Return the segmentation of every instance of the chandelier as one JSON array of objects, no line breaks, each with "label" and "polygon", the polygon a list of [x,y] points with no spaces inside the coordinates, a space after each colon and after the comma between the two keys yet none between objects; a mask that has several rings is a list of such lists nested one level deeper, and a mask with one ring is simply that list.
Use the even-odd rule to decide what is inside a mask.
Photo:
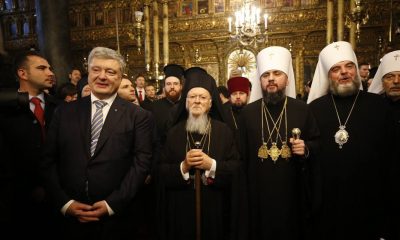
[{"label": "chandelier", "polygon": [[228,17],[228,28],[231,38],[239,42],[240,46],[248,46],[254,44],[255,48],[259,44],[266,43],[268,40],[267,32],[268,28],[268,15],[266,14],[263,15],[264,19],[264,23],[262,25],[260,16],[261,12],[261,9],[252,5],[252,0],[245,0],[244,4],[241,9],[235,12],[234,19],[234,23],[232,17]]},{"label": "chandelier", "polygon": [[143,18],[143,12],[139,11],[135,11],[134,14],[135,23],[134,24],[133,30],[132,32],[128,32],[128,36],[133,40],[136,40],[136,43],[139,54],[141,52],[142,42],[142,37],[144,29]]},{"label": "chandelier", "polygon": [[351,22],[355,24],[356,26],[356,32],[357,40],[359,43],[360,39],[361,25],[364,24],[366,24],[369,18],[369,15],[367,10],[362,6],[361,5],[361,0],[355,0],[355,6],[348,15],[346,19],[346,24],[349,28],[351,24]]},{"label": "chandelier", "polygon": [[147,81],[155,85],[156,90],[157,92],[161,89],[163,85],[162,83],[165,77],[165,73],[161,70],[159,69],[160,67],[158,63],[155,63],[154,66],[153,71],[150,69],[150,65],[146,65],[146,78],[148,79]]}]

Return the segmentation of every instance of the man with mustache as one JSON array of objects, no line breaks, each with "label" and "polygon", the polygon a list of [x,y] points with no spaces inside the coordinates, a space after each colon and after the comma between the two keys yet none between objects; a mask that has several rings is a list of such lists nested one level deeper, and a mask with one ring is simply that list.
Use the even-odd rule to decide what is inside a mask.
[{"label": "man with mustache", "polygon": [[378,239],[383,236],[382,226],[385,218],[383,208],[387,193],[385,179],[388,173],[390,159],[388,155],[392,145],[392,139],[388,133],[390,124],[387,105],[382,98],[377,95],[360,90],[360,77],[358,72],[357,59],[350,43],[339,41],[328,45],[320,53],[319,58],[309,96],[308,102],[315,117],[321,133],[320,149],[317,159],[321,165],[322,189],[322,202],[317,223],[315,227],[315,239],[323,240],[372,239]]},{"label": "man with mustache", "polygon": [[154,117],[156,121],[157,128],[161,143],[163,143],[168,130],[167,127],[168,121],[170,117],[172,108],[177,104],[180,98],[183,85],[182,80],[183,82],[184,68],[179,65],[175,64],[170,64],[165,66],[163,70],[165,74],[164,85],[165,98],[160,99],[154,102],[151,110],[152,110]]},{"label": "man with mustache", "polygon": [[380,94],[383,94],[384,97],[392,103],[397,103],[397,108],[398,108],[400,101],[400,50],[396,50],[387,54],[383,57],[379,67],[371,84],[371,89],[369,89],[369,92]]},{"label": "man with mustache", "polygon": [[[242,150],[242,157],[247,165],[250,222],[250,240],[265,239],[296,240],[306,239],[306,222],[311,210],[309,209],[311,196],[310,190],[311,174],[315,173],[313,154],[317,147],[317,140],[319,133],[316,123],[308,107],[303,101],[295,99],[295,81],[291,54],[287,48],[273,46],[262,50],[257,57],[257,66],[263,98],[249,104],[242,110],[240,127]],[[299,128],[302,132],[293,137],[292,128]]]},{"label": "man with mustache", "polygon": [[[380,94],[383,96],[388,103],[392,112],[394,126],[393,131],[395,135],[395,146],[400,146],[400,56],[400,51],[396,50],[385,55],[382,60],[369,89],[369,92]],[[400,230],[399,226],[400,222],[398,218],[400,214],[400,208],[398,204],[400,194],[399,190],[400,178],[400,166],[398,159],[399,152],[398,149],[393,149],[393,163],[391,169],[391,185],[390,190],[391,188],[390,196],[393,196],[388,213],[390,213],[390,222],[389,227],[392,239],[400,239]]]},{"label": "man with mustache", "polygon": [[250,82],[247,78],[239,76],[229,78],[227,83],[229,95],[229,104],[224,105],[227,111],[228,120],[228,124],[234,132],[234,134],[236,141],[238,147],[240,144],[239,120],[242,109],[246,106],[250,97],[250,92],[251,88],[250,86]]},{"label": "man with mustache", "polygon": [[231,239],[248,239],[243,235],[239,235],[245,233],[246,222],[245,215],[237,215],[247,208],[239,203],[239,197],[244,195],[243,181],[239,181],[240,161],[231,130],[225,123],[226,119],[225,113],[220,100],[215,81],[204,69],[196,67],[188,69],[185,73],[185,83],[182,98],[177,107],[172,123],[172,127],[167,135],[167,139],[160,158],[158,175],[159,195],[158,207],[159,213],[160,239],[171,240],[179,240],[196,239],[196,222],[194,178],[194,170],[200,171],[201,179],[201,239],[218,240]]}]

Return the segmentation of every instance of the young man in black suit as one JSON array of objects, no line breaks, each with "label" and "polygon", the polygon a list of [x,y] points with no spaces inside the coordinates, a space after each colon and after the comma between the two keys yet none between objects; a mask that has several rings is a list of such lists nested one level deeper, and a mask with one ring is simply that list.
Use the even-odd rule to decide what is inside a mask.
[{"label": "young man in black suit", "polygon": [[[17,239],[25,237],[46,239],[51,222],[51,212],[47,203],[44,188],[44,184],[40,176],[39,165],[43,148],[43,144],[54,110],[57,105],[57,100],[43,91],[52,87],[54,80],[54,74],[48,61],[38,53],[33,51],[28,51],[20,54],[16,57],[14,63],[15,73],[19,83],[19,89],[8,91],[13,94],[13,99],[7,98],[5,92],[0,93],[2,100],[0,104],[0,190],[0,224],[4,230],[2,233],[8,232]],[[19,228],[33,231],[14,231]]]},{"label": "young man in black suit", "polygon": [[133,207],[132,202],[138,190],[144,182],[150,168],[151,148],[151,135],[150,120],[148,114],[138,106],[118,97],[117,93],[125,66],[124,61],[120,54],[110,48],[96,47],[91,52],[88,59],[88,80],[91,90],[91,95],[62,106],[55,114],[48,135],[48,140],[45,151],[44,172],[52,199],[56,207],[65,217],[63,221],[63,233],[58,237],[66,239],[122,239],[123,235],[130,234],[134,227],[132,223],[134,218],[129,210]]}]

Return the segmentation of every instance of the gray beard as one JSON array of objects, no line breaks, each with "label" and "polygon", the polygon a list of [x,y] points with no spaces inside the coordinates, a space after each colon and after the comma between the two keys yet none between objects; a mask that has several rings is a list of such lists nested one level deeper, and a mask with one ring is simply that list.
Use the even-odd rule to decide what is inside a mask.
[{"label": "gray beard", "polygon": [[269,103],[276,104],[281,101],[286,97],[284,90],[278,90],[277,92],[273,93],[263,92],[264,99],[267,104]]},{"label": "gray beard", "polygon": [[400,97],[400,93],[398,92],[387,92],[386,95],[391,98],[395,98]]},{"label": "gray beard", "polygon": [[190,112],[186,123],[186,131],[193,133],[206,134],[207,132],[208,119],[208,115],[206,114],[202,114],[202,115],[198,117],[194,117]]},{"label": "gray beard", "polygon": [[332,94],[337,96],[344,97],[355,95],[358,91],[361,83],[358,81],[357,76],[353,81],[349,83],[344,85],[340,85],[336,82],[334,82],[330,80],[329,86]]}]

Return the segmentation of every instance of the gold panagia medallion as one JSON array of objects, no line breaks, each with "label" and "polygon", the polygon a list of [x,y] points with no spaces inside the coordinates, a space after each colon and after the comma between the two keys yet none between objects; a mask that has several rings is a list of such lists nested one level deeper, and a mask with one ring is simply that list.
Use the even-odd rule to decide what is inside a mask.
[{"label": "gold panagia medallion", "polygon": [[339,149],[341,149],[344,144],[348,141],[349,137],[349,133],[345,130],[345,126],[341,125],[340,127],[339,125],[339,130],[336,132],[334,137],[337,144],[339,144]]},{"label": "gold panagia medallion", "polygon": [[263,160],[268,158],[268,150],[267,143],[264,142],[260,147],[258,151],[258,157],[262,159],[260,160],[263,161]]},{"label": "gold panagia medallion", "polygon": [[287,159],[291,157],[292,156],[291,151],[291,150],[287,144],[286,145],[286,141],[284,141],[283,143],[282,141],[281,156],[281,157]]},{"label": "gold panagia medallion", "polygon": [[271,158],[275,163],[279,157],[281,153],[281,151],[277,146],[275,142],[273,142],[271,147],[268,152],[268,153],[271,157]]}]

